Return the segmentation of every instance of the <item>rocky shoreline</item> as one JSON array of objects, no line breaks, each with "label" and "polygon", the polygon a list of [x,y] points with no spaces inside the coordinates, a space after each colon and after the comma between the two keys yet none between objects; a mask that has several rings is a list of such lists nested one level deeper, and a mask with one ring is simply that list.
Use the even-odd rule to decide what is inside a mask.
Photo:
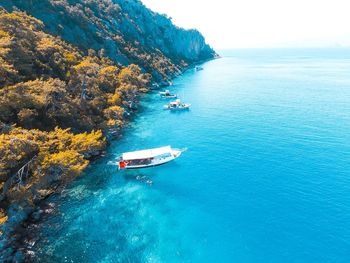
[{"label": "rocky shoreline", "polygon": [[[38,239],[35,235],[35,232],[38,227],[38,223],[46,216],[50,214],[54,211],[55,207],[55,203],[45,203],[47,197],[40,201],[35,208],[24,210],[18,207],[17,206],[18,210],[13,212],[17,213],[16,219],[12,220],[9,227],[7,228],[11,228],[11,223],[13,228],[12,232],[11,237],[7,237],[8,239],[2,253],[1,258],[4,262],[30,262],[34,261],[35,257],[34,253],[31,249],[35,244]],[[58,194],[62,189],[61,189],[54,192]],[[15,210],[16,206],[12,209]],[[52,193],[48,196],[50,196],[54,193]],[[2,239],[1,242],[5,242]]]},{"label": "rocky shoreline", "polygon": [[[35,236],[35,232],[39,224],[45,216],[48,216],[55,211],[55,204],[51,202],[47,204],[47,199],[55,194],[59,194],[76,179],[76,177],[69,180],[61,181],[57,180],[48,186],[48,190],[42,190],[40,198],[37,198],[31,206],[23,200],[10,204],[7,210],[7,221],[0,226],[0,262],[32,262],[35,258],[35,254],[31,249],[39,238]],[[119,139],[122,135],[122,130],[117,132],[109,131],[106,136],[108,148],[111,141]],[[93,165],[93,161],[98,159],[104,156],[105,150],[91,155],[89,159],[92,163],[89,165]],[[132,116],[134,116],[136,112],[136,108],[132,109],[128,121],[132,121]],[[138,101],[133,101],[134,105],[138,105]]]},{"label": "rocky shoreline", "polygon": [[31,249],[35,243],[35,231],[42,218],[55,211],[55,205],[46,202],[51,195],[58,194],[88,166],[89,162],[103,155],[110,141],[122,136],[123,128],[130,122],[137,111],[139,96],[148,90],[157,89],[171,85],[171,80],[198,64],[217,57],[215,51],[208,45],[200,32],[196,30],[185,30],[174,25],[169,17],[151,11],[138,0],[126,1],[99,1],[95,0],[57,1],[48,0],[38,1],[10,0],[0,4],[0,34],[3,40],[0,46],[0,59],[3,63],[4,78],[0,79],[0,153],[0,190],[0,262],[23,262],[35,260]]},{"label": "rocky shoreline", "polygon": [[[0,226],[1,235],[0,238],[0,260],[4,262],[33,262],[35,259],[35,255],[32,249],[39,238],[35,234],[41,221],[55,211],[55,203],[51,202],[48,203],[47,200],[50,196],[61,193],[75,178],[72,178],[72,180],[63,182],[57,181],[51,186],[50,190],[43,191],[40,199],[36,200],[35,204],[30,207],[15,203],[10,206],[8,212],[8,218],[7,222]],[[109,131],[106,136],[107,140],[107,148],[111,141],[119,139],[123,134],[123,128],[117,132]],[[128,122],[132,122],[132,119],[137,113],[139,101],[133,101],[133,106],[130,110],[128,117]],[[180,75],[197,66],[211,60],[207,59],[191,65],[183,69]],[[105,152],[102,151],[92,157],[90,160],[95,160],[103,157]],[[169,86],[170,82],[166,84],[162,83],[156,85],[157,89],[164,87]],[[156,90],[154,87],[150,90]],[[173,79],[179,76],[179,75],[172,78]],[[219,58],[219,56],[214,58],[215,59]]]}]

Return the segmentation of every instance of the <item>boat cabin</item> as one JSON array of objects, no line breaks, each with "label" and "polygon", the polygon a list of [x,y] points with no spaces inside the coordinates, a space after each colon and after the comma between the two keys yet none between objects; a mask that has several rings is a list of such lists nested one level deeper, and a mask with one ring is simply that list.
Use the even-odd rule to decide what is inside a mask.
[{"label": "boat cabin", "polygon": [[132,152],[123,153],[119,162],[119,169],[134,169],[150,167],[160,165],[166,163],[175,159],[180,155],[178,150],[174,150],[169,146],[165,146],[167,147],[163,147],[151,149]]}]

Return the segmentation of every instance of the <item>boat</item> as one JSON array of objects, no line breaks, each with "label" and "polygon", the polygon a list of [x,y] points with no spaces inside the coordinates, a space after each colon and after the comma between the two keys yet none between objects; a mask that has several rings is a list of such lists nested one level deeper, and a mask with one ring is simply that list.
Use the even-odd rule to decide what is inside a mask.
[{"label": "boat", "polygon": [[163,98],[177,98],[177,95],[175,94],[171,94],[169,90],[165,90],[167,91],[159,92],[159,95]]},{"label": "boat", "polygon": [[165,110],[166,109],[175,110],[185,110],[190,108],[191,104],[182,103],[180,99],[176,99],[178,100],[171,102],[167,105],[164,105]]},{"label": "boat", "polygon": [[203,69],[203,67],[199,66],[195,66],[195,70],[198,71],[204,70]]},{"label": "boat", "polygon": [[179,157],[182,153],[188,149],[179,149],[171,148],[171,146],[166,146],[164,147],[156,148],[137,151],[123,153],[119,160],[119,169],[135,169],[148,168],[162,165],[174,160]]}]

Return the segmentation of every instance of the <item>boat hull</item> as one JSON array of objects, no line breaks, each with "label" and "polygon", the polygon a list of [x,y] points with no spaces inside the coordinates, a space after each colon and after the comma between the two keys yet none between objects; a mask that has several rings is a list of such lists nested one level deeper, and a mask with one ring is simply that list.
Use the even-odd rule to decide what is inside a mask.
[{"label": "boat hull", "polygon": [[167,109],[173,111],[189,110],[191,105],[190,104],[186,104],[186,105],[179,107],[171,107],[167,105],[164,106],[164,109]]},{"label": "boat hull", "polygon": [[183,151],[183,150],[174,149],[173,148],[171,157],[165,158],[166,159],[157,160],[156,162],[149,164],[142,165],[130,166],[127,165],[124,167],[123,168],[119,167],[119,169],[133,170],[137,169],[141,169],[150,168],[163,165],[172,161],[179,157]]},{"label": "boat hull", "polygon": [[129,170],[143,169],[150,168],[160,166],[168,163],[174,160],[173,158],[173,160],[162,163],[149,165],[142,166],[138,166],[128,167],[128,166],[124,169]]}]

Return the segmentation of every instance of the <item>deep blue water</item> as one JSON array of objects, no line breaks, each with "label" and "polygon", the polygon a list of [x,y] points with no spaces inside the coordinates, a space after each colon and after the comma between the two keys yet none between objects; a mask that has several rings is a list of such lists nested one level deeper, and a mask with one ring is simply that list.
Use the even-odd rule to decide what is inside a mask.
[{"label": "deep blue water", "polygon": [[[155,93],[144,97],[141,111],[122,139],[113,143],[107,155],[90,166],[87,172],[59,197],[53,197],[48,201],[57,203],[55,213],[43,222],[37,231],[41,238],[33,247],[38,259],[43,262],[285,262],[350,262],[350,50],[314,49],[300,50],[237,50],[222,52],[223,58],[205,63],[203,71],[197,72],[190,70],[174,81],[173,91],[177,92],[185,101],[193,104],[189,112],[173,113],[161,109],[164,103]],[[168,165],[147,170],[118,172],[115,166],[106,164],[122,152],[166,145],[190,148],[178,159]],[[137,180],[135,176],[147,176],[144,180]],[[145,180],[153,180],[153,185],[146,184]]]}]

